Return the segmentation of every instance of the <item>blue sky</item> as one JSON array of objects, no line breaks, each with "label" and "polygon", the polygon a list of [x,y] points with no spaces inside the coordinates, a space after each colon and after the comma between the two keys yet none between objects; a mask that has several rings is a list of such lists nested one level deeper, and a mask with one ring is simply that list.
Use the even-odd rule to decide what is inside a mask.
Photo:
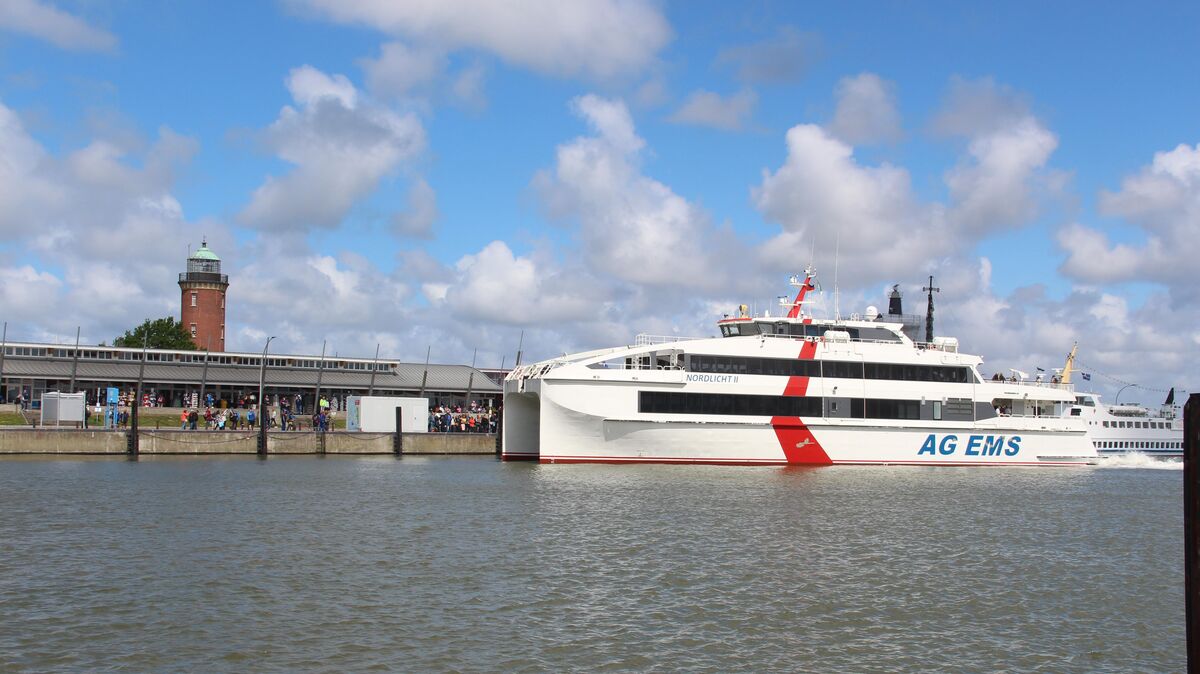
[{"label": "blue sky", "polygon": [[512,359],[521,330],[533,357],[626,342],[638,331],[708,334],[722,307],[770,300],[808,260],[812,245],[828,288],[836,245],[843,307],[882,303],[882,288],[897,281],[914,293],[930,272],[939,278],[943,324],[997,367],[1056,366],[1075,340],[1094,369],[1159,388],[1195,383],[1199,297],[1189,271],[1200,233],[1200,8],[1193,3],[1071,5],[1062,3],[683,3],[600,0],[525,3],[502,13],[483,1],[282,0],[250,3],[0,0],[0,162],[1,312],[15,338],[54,341],[81,325],[90,342],[106,341],[144,318],[178,313],[175,279],[188,249],[206,234],[230,273],[229,348],[254,350],[267,334],[279,334],[285,351],[315,351],[326,338],[343,352],[420,359],[430,343],[443,361]]}]

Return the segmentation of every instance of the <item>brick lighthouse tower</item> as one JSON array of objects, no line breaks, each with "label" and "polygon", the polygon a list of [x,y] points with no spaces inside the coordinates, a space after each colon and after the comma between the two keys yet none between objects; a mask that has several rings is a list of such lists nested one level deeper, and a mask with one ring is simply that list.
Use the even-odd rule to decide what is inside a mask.
[{"label": "brick lighthouse tower", "polygon": [[228,277],[221,273],[221,259],[207,247],[206,240],[202,240],[201,248],[187,258],[187,272],[179,274],[179,285],[181,289],[181,323],[188,330],[197,348],[221,352],[225,350],[225,302]]}]

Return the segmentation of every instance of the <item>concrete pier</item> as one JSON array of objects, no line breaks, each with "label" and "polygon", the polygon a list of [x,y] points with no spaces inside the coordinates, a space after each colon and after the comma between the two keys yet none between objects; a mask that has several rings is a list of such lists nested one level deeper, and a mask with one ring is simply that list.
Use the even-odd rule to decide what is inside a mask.
[{"label": "concrete pier", "polygon": [[[27,429],[0,429],[0,455],[120,455],[126,453],[130,430]],[[189,431],[142,428],[138,434],[140,454],[153,455],[196,455],[255,454],[257,450],[257,431]],[[281,455],[327,454],[362,455],[393,454],[395,434],[336,431],[325,433],[323,444],[319,433],[310,431],[288,432],[272,431],[268,434],[268,454]],[[494,434],[404,433],[404,455],[494,455],[495,439]]]}]

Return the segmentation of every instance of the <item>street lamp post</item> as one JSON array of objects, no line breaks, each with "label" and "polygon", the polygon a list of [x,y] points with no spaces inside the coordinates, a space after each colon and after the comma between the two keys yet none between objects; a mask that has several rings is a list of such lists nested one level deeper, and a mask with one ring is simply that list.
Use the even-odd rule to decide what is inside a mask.
[{"label": "street lamp post", "polygon": [[1119,404],[1119,398],[1122,392],[1127,388],[1132,386],[1136,386],[1136,384],[1127,384],[1120,389],[1119,389],[1114,400],[1114,405]]},{"label": "street lamp post", "polygon": [[264,395],[265,376],[266,368],[267,356],[270,343],[276,336],[270,336],[265,344],[260,365],[259,394],[258,398],[260,429],[260,434],[258,446],[258,455],[265,456],[267,452],[267,434],[266,432],[267,422],[269,418],[266,414],[266,409]]}]

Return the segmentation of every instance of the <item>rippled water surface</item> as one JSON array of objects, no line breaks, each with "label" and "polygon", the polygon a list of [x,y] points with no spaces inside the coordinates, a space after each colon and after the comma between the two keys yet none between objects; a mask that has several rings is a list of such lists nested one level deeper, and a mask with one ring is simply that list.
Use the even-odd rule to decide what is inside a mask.
[{"label": "rippled water surface", "polygon": [[1178,672],[1185,667],[1181,471],[1140,468],[1042,469],[855,467],[825,469],[501,464],[485,458],[299,458],[0,460],[0,671],[176,671],[801,671],[858,672],[913,671]]}]

